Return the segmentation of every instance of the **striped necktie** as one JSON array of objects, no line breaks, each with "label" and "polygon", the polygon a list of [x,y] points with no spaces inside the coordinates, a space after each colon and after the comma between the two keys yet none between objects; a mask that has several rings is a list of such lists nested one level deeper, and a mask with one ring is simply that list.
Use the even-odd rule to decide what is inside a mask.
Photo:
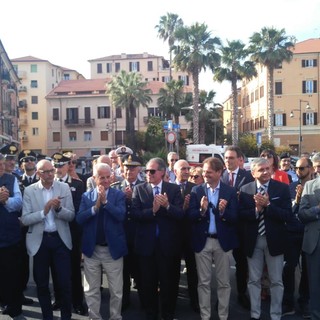
[{"label": "striped necktie", "polygon": [[[265,228],[264,213],[264,209],[259,213],[259,216],[258,221],[259,219],[258,228],[258,232],[261,236],[265,234]],[[261,185],[258,191],[261,195],[265,195],[266,192],[265,187],[267,186]]]}]

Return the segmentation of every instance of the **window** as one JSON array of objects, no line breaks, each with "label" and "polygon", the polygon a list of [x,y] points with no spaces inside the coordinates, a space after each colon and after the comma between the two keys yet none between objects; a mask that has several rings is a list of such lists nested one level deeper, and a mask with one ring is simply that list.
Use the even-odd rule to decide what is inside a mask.
[{"label": "window", "polygon": [[102,73],[102,65],[103,64],[99,63],[97,65],[97,73],[100,74]]},{"label": "window", "polygon": [[78,108],[67,108],[66,111],[66,123],[69,124],[77,124],[78,122]]},{"label": "window", "polygon": [[31,80],[31,88],[38,88],[38,84],[37,80]]},{"label": "window", "polygon": [[111,63],[107,63],[106,66],[106,72],[108,73],[112,73],[112,64]]},{"label": "window", "polygon": [[275,94],[277,95],[281,95],[282,93],[282,82],[278,81],[276,81],[275,84]]},{"label": "window", "polygon": [[317,80],[307,80],[302,82],[302,92],[305,93],[317,93]]},{"label": "window", "polygon": [[32,135],[34,136],[38,136],[39,134],[39,128],[32,128]]},{"label": "window", "polygon": [[254,101],[254,92],[251,92],[250,97],[251,103],[255,102]]},{"label": "window", "polygon": [[303,59],[302,62],[302,68],[306,68],[317,67],[317,59]]},{"label": "window", "polygon": [[100,140],[103,141],[108,141],[108,131],[101,131],[100,134]]},{"label": "window", "polygon": [[170,76],[163,76],[162,78],[162,82],[166,83],[170,82]]},{"label": "window", "polygon": [[[184,85],[189,85],[189,76],[185,75],[182,75],[178,77],[178,79],[183,81]],[[169,80],[170,82],[170,78],[169,76]],[[167,80],[166,82],[168,82]]]},{"label": "window", "polygon": [[30,72],[33,73],[37,73],[37,65],[35,64],[31,64],[30,67]]},{"label": "window", "polygon": [[52,111],[52,118],[54,121],[59,120],[59,109],[58,108],[54,108]]},{"label": "window", "polygon": [[286,126],[286,114],[275,114],[274,117],[274,125],[277,126]]},{"label": "window", "polygon": [[116,118],[122,118],[122,111],[120,107],[116,108]]},{"label": "window", "polygon": [[60,142],[60,132],[53,132],[53,142]]},{"label": "window", "polygon": [[90,131],[84,131],[84,141],[91,141],[92,139],[92,132]]},{"label": "window", "polygon": [[260,128],[264,128],[264,118],[265,117],[261,116],[259,122],[259,126]]},{"label": "window", "polygon": [[70,80],[70,74],[64,74],[63,77],[64,80]]},{"label": "window", "polygon": [[140,63],[138,62],[130,62],[129,65],[129,71],[132,72],[139,72],[140,70]]},{"label": "window", "polygon": [[119,72],[120,70],[120,63],[115,63],[115,72]]},{"label": "window", "polygon": [[77,133],[75,132],[69,132],[69,141],[76,141],[77,139]]},{"label": "window", "polygon": [[303,113],[303,125],[316,125],[317,123],[317,113],[309,112],[305,113]]},{"label": "window", "polygon": [[103,119],[110,118],[110,106],[99,106],[98,109],[98,119]]},{"label": "window", "polygon": [[38,96],[31,96],[31,104],[38,104]]},{"label": "window", "polygon": [[260,98],[264,97],[264,86],[261,86],[260,89]]},{"label": "window", "polygon": [[147,63],[147,67],[148,71],[153,71],[153,61],[148,61]]},{"label": "window", "polygon": [[38,112],[32,112],[32,120],[38,120]]}]

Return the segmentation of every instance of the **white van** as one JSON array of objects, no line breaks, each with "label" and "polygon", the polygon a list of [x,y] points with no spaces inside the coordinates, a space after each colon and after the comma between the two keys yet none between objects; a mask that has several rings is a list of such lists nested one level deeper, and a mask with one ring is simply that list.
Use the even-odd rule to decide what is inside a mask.
[{"label": "white van", "polygon": [[206,158],[211,157],[215,157],[219,159],[223,162],[225,146],[221,146],[212,144],[208,145],[202,144],[191,144],[186,146],[186,159],[190,165],[195,166],[202,166],[202,163]]}]

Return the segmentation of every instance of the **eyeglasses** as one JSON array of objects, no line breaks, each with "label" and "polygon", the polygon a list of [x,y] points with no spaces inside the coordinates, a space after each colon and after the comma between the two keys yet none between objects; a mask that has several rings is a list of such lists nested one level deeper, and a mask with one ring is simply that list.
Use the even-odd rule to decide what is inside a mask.
[{"label": "eyeglasses", "polygon": [[196,179],[200,177],[199,175],[190,175],[190,178]]},{"label": "eyeglasses", "polygon": [[302,171],[306,168],[309,168],[309,166],[304,166],[306,167],[300,166],[302,167],[295,167],[295,170],[299,170]]},{"label": "eyeglasses", "polygon": [[150,173],[152,175],[156,173],[156,171],[159,171],[155,169],[146,169],[145,172],[146,174]]},{"label": "eyeglasses", "polygon": [[265,157],[269,158],[273,158],[273,155],[269,154],[261,154],[261,157],[265,158]]},{"label": "eyeglasses", "polygon": [[55,173],[55,169],[51,169],[49,170],[40,170],[38,171],[42,174],[51,174]]},{"label": "eyeglasses", "polygon": [[178,161],[178,159],[170,159],[170,162],[174,162]]},{"label": "eyeglasses", "polygon": [[185,170],[190,170],[190,167],[181,167],[180,170],[184,171]]}]

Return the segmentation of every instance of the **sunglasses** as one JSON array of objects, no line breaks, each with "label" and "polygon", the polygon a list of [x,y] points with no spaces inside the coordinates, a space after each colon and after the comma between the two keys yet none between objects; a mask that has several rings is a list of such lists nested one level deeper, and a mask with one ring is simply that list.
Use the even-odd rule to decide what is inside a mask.
[{"label": "sunglasses", "polygon": [[295,170],[299,170],[302,171],[306,168],[309,168],[309,166],[304,166],[306,167],[300,166],[302,167],[295,167]]},{"label": "sunglasses", "polygon": [[170,162],[174,162],[178,161],[178,159],[170,159]]},{"label": "sunglasses", "polygon": [[22,160],[24,162],[35,162],[36,160],[36,158],[32,157],[27,157]]},{"label": "sunglasses", "polygon": [[156,173],[156,171],[159,171],[155,169],[146,169],[145,172],[146,174],[150,173],[152,175]]},{"label": "sunglasses", "polygon": [[190,175],[191,178],[196,179],[200,177],[199,175]]}]

